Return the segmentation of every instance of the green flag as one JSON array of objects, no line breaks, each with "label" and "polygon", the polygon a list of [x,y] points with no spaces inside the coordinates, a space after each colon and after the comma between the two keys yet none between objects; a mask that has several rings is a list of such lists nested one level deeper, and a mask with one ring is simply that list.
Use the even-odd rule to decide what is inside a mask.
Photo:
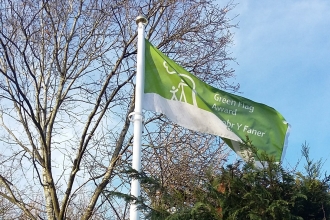
[{"label": "green flag", "polygon": [[229,146],[244,159],[244,152],[241,151],[240,143],[248,136],[258,151],[264,151],[269,155],[273,156],[278,163],[284,155],[286,141],[289,125],[285,120],[281,114],[274,109],[266,105],[252,101],[243,97],[228,93],[213,87],[203,82],[163,54],[146,40],[145,49],[145,76],[143,104],[144,109],[165,114],[170,120],[186,128],[199,132],[217,135],[224,139]]}]

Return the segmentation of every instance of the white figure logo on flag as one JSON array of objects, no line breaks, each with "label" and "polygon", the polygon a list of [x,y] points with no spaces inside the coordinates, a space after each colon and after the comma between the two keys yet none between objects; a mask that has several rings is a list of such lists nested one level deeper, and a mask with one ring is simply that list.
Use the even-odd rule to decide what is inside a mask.
[{"label": "white figure logo on flag", "polygon": [[[188,86],[182,78],[181,80],[177,87],[173,86],[172,85],[172,89],[169,91],[172,93],[172,97],[171,100],[173,100],[187,103],[186,96],[185,92],[184,87]],[[196,95],[196,86],[194,80],[189,76],[185,74],[182,74],[178,73],[179,76],[184,77],[188,79],[192,82],[192,93],[191,95],[194,107],[195,106],[197,106]],[[164,60],[163,64],[168,74],[174,74],[177,72],[173,71],[169,71],[166,60],[165,62]],[[177,91],[178,93],[180,89],[181,95],[180,93],[180,98],[178,101],[178,97],[176,95]]]}]

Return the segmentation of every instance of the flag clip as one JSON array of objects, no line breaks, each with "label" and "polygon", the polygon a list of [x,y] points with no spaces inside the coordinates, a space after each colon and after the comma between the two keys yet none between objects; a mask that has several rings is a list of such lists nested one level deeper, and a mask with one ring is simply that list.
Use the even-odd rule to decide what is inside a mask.
[{"label": "flag clip", "polygon": [[[143,122],[144,117],[142,113],[138,112],[131,112],[128,116],[129,120],[132,122],[136,121],[137,120],[141,120]],[[134,117],[137,116],[139,117]]]}]

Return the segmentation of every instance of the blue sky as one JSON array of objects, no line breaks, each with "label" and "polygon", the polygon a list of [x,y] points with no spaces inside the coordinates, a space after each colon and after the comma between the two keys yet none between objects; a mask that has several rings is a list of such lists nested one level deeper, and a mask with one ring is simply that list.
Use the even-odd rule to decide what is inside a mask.
[{"label": "blue sky", "polygon": [[291,129],[287,151],[283,162],[285,166],[294,166],[301,157],[301,145],[306,141],[309,145],[311,158],[315,160],[322,159],[324,163],[323,170],[330,172],[330,117],[329,113],[330,109],[330,0],[281,0],[277,1],[269,0],[258,1],[254,0],[241,0],[231,13],[239,15],[234,21],[239,22],[239,28],[235,30],[234,43],[231,50],[239,65],[232,65],[236,72],[235,82],[239,82],[241,86],[240,92],[242,96],[268,105],[278,110],[291,125]]}]

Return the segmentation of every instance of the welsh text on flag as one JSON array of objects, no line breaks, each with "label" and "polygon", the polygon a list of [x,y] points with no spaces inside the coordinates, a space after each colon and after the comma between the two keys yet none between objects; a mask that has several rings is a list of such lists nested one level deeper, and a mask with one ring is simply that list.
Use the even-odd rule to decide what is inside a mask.
[{"label": "welsh text on flag", "polygon": [[144,109],[165,114],[170,120],[183,127],[196,131],[220,136],[233,150],[245,159],[241,150],[240,143],[248,136],[252,143],[260,152],[264,151],[269,155],[274,157],[275,161],[279,162],[284,155],[289,125],[281,114],[274,109],[266,105],[252,101],[246,98],[232,94],[226,92],[213,87],[203,82],[166,56],[146,40],[145,47],[145,76],[143,106]]}]

